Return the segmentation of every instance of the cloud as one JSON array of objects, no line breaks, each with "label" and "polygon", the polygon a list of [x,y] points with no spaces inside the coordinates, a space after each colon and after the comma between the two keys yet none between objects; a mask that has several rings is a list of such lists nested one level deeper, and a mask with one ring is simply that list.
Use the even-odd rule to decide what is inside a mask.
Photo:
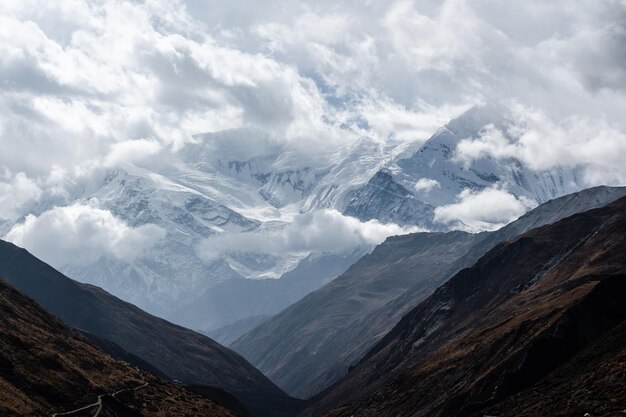
[{"label": "cloud", "polygon": [[434,220],[460,230],[471,232],[477,232],[497,229],[516,219],[537,205],[535,201],[522,197],[517,197],[505,190],[493,187],[478,191],[464,190],[457,197],[457,202],[452,204],[440,206],[435,209]]},{"label": "cloud", "polygon": [[328,106],[318,86],[292,66],[262,54],[219,43],[209,31],[187,14],[184,2],[159,0],[147,2],[121,1],[87,2],[78,3],[68,0],[53,3],[33,0],[26,2],[8,1],[0,5],[0,74],[2,78],[0,105],[0,143],[5,151],[0,156],[0,166],[32,176],[46,176],[54,166],[64,166],[70,174],[96,168],[126,162],[137,149],[147,156],[156,155],[158,146],[179,148],[196,134],[245,127],[260,129],[307,152],[352,138],[355,134],[343,129],[329,117]]},{"label": "cloud", "polygon": [[355,218],[344,215],[335,210],[318,210],[296,216],[293,222],[277,230],[218,235],[205,240],[198,249],[199,253],[204,259],[213,260],[221,255],[232,251],[265,253],[283,255],[287,253],[308,252],[315,251],[338,252],[351,248],[357,245],[376,245],[385,240],[388,236],[397,235],[420,231],[417,227],[406,228],[393,224],[383,224],[375,220],[362,222]]},{"label": "cloud", "polygon": [[29,178],[23,173],[19,173],[13,176],[9,172],[5,172],[4,176],[0,176],[0,218],[9,219],[13,219],[18,216],[24,207],[32,202],[38,201],[42,194],[42,190],[33,180]]},{"label": "cloud", "polygon": [[364,135],[380,141],[423,141],[437,128],[476,103],[503,101],[506,105],[523,108],[513,131],[501,132],[504,137],[467,138],[480,141],[459,150],[467,157],[516,157],[543,169],[551,169],[559,156],[567,166],[581,167],[586,183],[624,183],[623,161],[626,103],[625,7],[623,1],[512,0],[500,3],[484,0],[309,1],[191,0],[86,0],[5,0],[0,5],[0,168],[23,173],[47,193],[64,194],[57,181],[52,187],[47,179],[62,166],[66,183],[73,183],[105,167],[126,162],[149,164],[170,150],[180,150],[198,134],[245,129],[265,132],[253,137],[302,156],[325,154]]},{"label": "cloud", "polygon": [[69,265],[88,265],[104,255],[121,261],[130,262],[141,256],[161,239],[165,237],[165,231],[157,226],[148,224],[132,228],[106,210],[84,205],[74,205],[63,207],[56,207],[38,216],[28,215],[24,221],[12,227],[3,238],[29,250],[35,255],[57,267]]},{"label": "cloud", "polygon": [[124,163],[133,163],[158,153],[162,149],[162,145],[157,140],[139,139],[114,143],[111,147],[109,153],[104,159],[104,167],[114,167]]},{"label": "cloud", "polygon": [[594,120],[580,116],[567,118],[560,123],[555,123],[543,111],[515,105],[509,117],[508,126],[498,127],[491,125],[486,126],[478,138],[468,138],[459,142],[456,149],[456,158],[469,161],[486,157],[492,157],[496,159],[518,159],[535,170],[550,170],[560,167],[575,169],[581,171],[580,180],[587,186],[604,184],[619,185],[626,183],[626,165],[623,160],[626,153],[626,133],[614,128],[604,120]]},{"label": "cloud", "polygon": [[437,180],[426,178],[421,178],[416,182],[415,186],[415,190],[419,192],[428,192],[436,188],[440,188],[440,184]]}]

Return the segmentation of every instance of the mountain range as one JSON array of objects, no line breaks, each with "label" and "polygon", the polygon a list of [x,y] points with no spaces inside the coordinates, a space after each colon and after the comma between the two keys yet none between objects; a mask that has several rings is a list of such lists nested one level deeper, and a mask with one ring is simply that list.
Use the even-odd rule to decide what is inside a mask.
[{"label": "mountain range", "polygon": [[626,398],[622,377],[625,340],[624,235],[626,228],[626,188],[596,187],[549,201],[495,232],[423,232],[389,238],[335,279],[239,338],[232,346],[256,346],[261,369],[275,362],[276,368],[264,371],[281,385],[291,384],[287,391],[309,399],[303,403],[290,397],[239,355],[204,336],[151,315],[97,287],[73,281],[19,247],[0,240],[0,276],[16,288],[0,282],[0,308],[5,319],[0,326],[0,377],[3,413],[13,415],[99,410],[97,414],[119,416],[167,414],[172,415],[333,416],[440,415],[463,416],[506,415],[571,415],[590,411],[607,415],[620,411]]},{"label": "mountain range", "polygon": [[[53,265],[70,277],[98,286],[151,313],[202,330],[213,330],[253,316],[254,312],[231,309],[233,316],[214,314],[207,305],[212,293],[220,293],[227,280],[275,279],[294,269],[310,255],[319,256],[328,250],[280,248],[268,252],[261,244],[247,248],[240,245],[221,245],[219,239],[207,253],[206,242],[216,238],[233,236],[243,242],[254,236],[264,237],[288,228],[297,216],[321,210],[334,210],[362,221],[372,220],[433,231],[468,230],[467,224],[435,218],[435,210],[443,205],[456,203],[464,189],[475,192],[496,187],[524,200],[528,207],[583,188],[574,170],[534,171],[517,160],[497,160],[487,157],[466,161],[458,158],[454,150],[460,141],[480,136],[486,127],[495,126],[506,132],[509,123],[506,109],[495,106],[484,106],[471,109],[440,129],[424,143],[382,143],[364,137],[320,155],[304,156],[287,144],[276,141],[264,132],[252,129],[239,129],[196,136],[194,141],[172,155],[169,162],[147,166],[124,164],[108,170],[101,180],[85,185],[69,184],[67,197],[43,198],[31,214],[36,216],[58,207],[81,205],[106,210],[130,227],[156,226],[165,236],[144,252],[131,260],[104,254],[87,263],[58,262]],[[8,232],[25,221],[23,217],[1,227]],[[297,291],[299,297],[318,287],[307,284]],[[199,310],[191,322],[185,311]],[[198,322],[199,313],[204,313],[206,320]],[[334,255],[347,256],[345,248]],[[427,188],[418,187],[424,180]]]},{"label": "mountain range", "polygon": [[[31,211],[11,220],[0,219],[0,234],[19,242],[20,233],[38,233],[50,243],[45,228],[31,227],[38,221],[57,221],[63,209],[88,219],[91,215],[134,238],[123,244],[111,233],[106,249],[91,257],[81,257],[81,248],[102,239],[87,228],[78,247],[48,263],[35,235],[23,243],[35,253],[0,239],[0,392],[0,412],[8,415],[82,413],[111,416],[160,415],[237,415],[242,417],[403,416],[610,415],[626,408],[623,380],[626,332],[624,242],[626,230],[626,187],[587,187],[576,168],[534,169],[517,159],[462,155],[458,145],[497,131],[507,141],[513,125],[508,112],[499,106],[477,106],[446,124],[426,140],[412,143],[380,142],[365,137],[320,153],[303,154],[296,146],[254,129],[238,129],[200,135],[156,162],[108,167],[85,183],[68,184],[65,193],[41,198]],[[515,207],[499,217],[443,215],[484,194],[507,198]],[[499,211],[498,201],[484,200],[477,208],[488,213]],[[63,234],[75,232],[61,220],[62,234],[51,244],[64,248]]]},{"label": "mountain range", "polygon": [[625,195],[626,188],[596,187],[549,201],[531,211],[512,223],[496,231],[473,234],[461,231],[411,234],[389,238],[352,266],[342,275],[242,336],[230,345],[290,394],[300,398],[307,398],[319,393],[341,377],[370,349],[410,310],[426,298],[438,287],[463,268],[469,267],[492,248],[529,230],[595,207],[600,207]]},{"label": "mountain range", "polygon": [[460,271],[412,310],[338,382],[314,399],[300,416],[395,416],[399,415],[448,416],[514,416],[617,415],[623,412],[626,395],[623,377],[625,356],[626,282],[625,267],[626,197],[604,207],[587,211],[535,229],[495,246],[471,267]]}]

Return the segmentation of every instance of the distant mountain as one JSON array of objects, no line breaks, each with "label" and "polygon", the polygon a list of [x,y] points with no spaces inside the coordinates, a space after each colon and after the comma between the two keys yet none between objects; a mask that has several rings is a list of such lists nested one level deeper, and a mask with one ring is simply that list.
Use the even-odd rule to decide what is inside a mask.
[{"label": "distant mountain", "polygon": [[540,227],[494,247],[473,266],[459,272],[411,311],[341,380],[319,396],[300,416],[483,416],[488,415],[523,416],[616,415],[622,412],[626,397],[623,381],[626,327],[626,197],[606,206],[571,216],[552,224]]},{"label": "distant mountain", "polygon": [[241,356],[204,336],[150,315],[94,286],[73,281],[24,250],[4,241],[0,241],[0,276],[35,300],[70,326],[90,332],[101,338],[112,341],[128,352],[154,366],[171,378],[185,383],[204,385],[221,388],[235,395],[250,411],[259,416],[282,416],[293,406],[293,401]]},{"label": "distant mountain", "polygon": [[435,207],[416,198],[415,192],[407,188],[395,181],[391,173],[381,170],[374,175],[365,186],[353,191],[348,194],[348,203],[343,213],[364,221],[376,219],[386,223],[395,223],[403,225],[415,225],[427,229],[444,229],[441,225],[435,226],[433,220]]},{"label": "distant mountain", "polygon": [[232,343],[231,347],[240,353],[289,393],[300,398],[306,398],[318,393],[340,378],[410,310],[431,294],[433,290],[462,269],[470,266],[493,247],[531,229],[595,207],[600,207],[625,195],[626,188],[596,187],[547,202],[531,211],[516,221],[495,232],[472,234],[463,232],[421,233],[389,238],[369,255],[365,256],[338,278],[289,307]]},{"label": "distant mountain", "polygon": [[285,273],[278,279],[231,279],[223,281],[209,288],[199,297],[190,304],[173,313],[170,317],[171,320],[184,326],[207,332],[232,323],[252,317],[273,315],[340,275],[369,250],[365,248],[356,248],[344,254],[312,254],[305,258],[293,269]]},{"label": "distant mountain", "polygon": [[[575,171],[559,168],[548,171],[534,171],[517,159],[498,160],[485,156],[470,162],[459,158],[455,150],[462,139],[478,138],[485,127],[492,126],[506,133],[511,123],[507,118],[506,110],[497,106],[484,106],[472,108],[440,129],[416,151],[411,155],[401,154],[377,173],[365,184],[349,193],[343,212],[363,220],[378,219],[403,225],[417,225],[434,230],[446,230],[450,227],[433,221],[434,207],[454,203],[458,195],[465,190],[479,191],[497,185],[518,197],[522,196],[540,203],[581,189]],[[420,180],[429,182],[432,187],[422,188],[416,187]]]},{"label": "distant mountain", "polygon": [[[31,214],[39,216],[55,207],[78,205],[105,210],[130,227],[155,225],[165,235],[145,251],[130,259],[104,254],[86,264],[69,260],[54,266],[72,278],[95,285],[160,317],[178,319],[204,329],[219,327],[250,315],[246,309],[234,311],[243,302],[233,302],[228,314],[211,308],[211,303],[222,285],[242,288],[241,300],[248,298],[244,291],[257,284],[245,283],[243,279],[277,278],[296,267],[313,250],[264,252],[261,248],[216,247],[215,254],[205,250],[206,240],[230,234],[247,233],[267,234],[287,228],[296,216],[322,209],[332,209],[359,219],[421,227],[431,231],[446,232],[464,226],[456,223],[444,224],[434,220],[435,210],[442,205],[457,202],[458,194],[466,190],[477,191],[496,186],[528,201],[530,206],[582,188],[575,171],[557,169],[547,172],[534,171],[516,159],[498,160],[485,157],[472,161],[457,159],[456,146],[461,140],[478,137],[486,126],[493,125],[506,133],[511,124],[506,111],[496,106],[484,106],[471,109],[441,128],[425,144],[387,143],[363,137],[322,152],[308,153],[256,129],[236,129],[198,135],[181,149],[168,155],[168,161],[140,166],[121,164],[88,183],[69,184],[66,197],[44,195]],[[297,293],[302,295],[318,286],[301,281]],[[17,224],[0,220],[0,237]],[[205,314],[201,319],[193,311]]]},{"label": "distant mountain", "polygon": [[0,280],[0,310],[2,318],[0,322],[0,416],[48,416],[77,409],[92,404],[87,410],[94,413],[101,407],[100,414],[114,416],[154,416],[156,410],[164,415],[177,416],[197,415],[223,417],[240,415],[184,388],[144,372],[125,362],[115,360],[96,347],[86,338],[74,329],[69,328],[42,308],[35,302]]},{"label": "distant mountain", "polygon": [[129,262],[118,260],[103,256],[93,263],[84,266],[64,265],[61,269],[67,275],[103,288],[145,309],[164,315],[177,300],[187,300],[216,282],[232,278],[243,278],[229,264],[220,259],[207,263],[200,257],[195,249],[203,239],[223,230],[234,232],[253,230],[259,226],[259,222],[244,216],[208,196],[163,175],[130,165],[111,171],[97,191],[86,194],[85,199],[97,201],[99,206],[107,210],[133,227],[149,224],[157,225],[166,231],[166,238],[157,243],[147,255]]},{"label": "distant mountain", "polygon": [[199,331],[221,344],[225,346],[228,346],[244,334],[247,333],[256,327],[270,319],[273,315],[260,315],[256,316],[252,316],[239,320],[235,322],[213,330],[207,331]]},{"label": "distant mountain", "polygon": [[[83,204],[107,210],[130,226],[156,225],[167,234],[143,255],[129,261],[103,255],[89,264],[53,265],[68,276],[103,288],[115,295],[161,317],[170,317],[183,305],[189,304],[214,285],[230,279],[277,278],[292,269],[311,253],[287,254],[271,254],[231,250],[211,259],[202,256],[200,245],[205,239],[223,234],[275,230],[287,226],[294,213],[333,207],[342,204],[346,192],[367,180],[392,153],[391,148],[366,137],[314,160],[301,159],[290,149],[270,145],[244,155],[233,151],[239,141],[247,144],[266,143],[265,133],[251,129],[238,129],[229,131],[196,136],[197,142],[185,146],[167,165],[148,168],[125,164],[110,170],[100,183],[72,190],[66,201],[43,199],[33,214],[40,215],[56,206]],[[0,220],[0,232],[7,232],[14,225]],[[224,319],[207,317],[208,321],[215,320],[215,326],[225,325]],[[308,288],[317,288],[316,284],[299,281]],[[248,313],[241,311],[239,319]]]}]

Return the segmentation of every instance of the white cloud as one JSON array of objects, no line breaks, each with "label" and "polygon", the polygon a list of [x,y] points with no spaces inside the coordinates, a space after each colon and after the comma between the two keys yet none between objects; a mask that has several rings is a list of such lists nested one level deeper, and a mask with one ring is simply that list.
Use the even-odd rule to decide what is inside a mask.
[{"label": "white cloud", "polygon": [[419,11],[414,1],[402,0],[392,4],[384,18],[384,25],[388,32],[395,51],[405,59],[419,71],[432,70],[447,72],[460,72],[465,65],[479,71],[483,71],[482,62],[486,55],[505,40],[505,35],[481,19],[469,2],[456,0],[443,2],[440,8],[430,15]]},{"label": "white cloud", "polygon": [[378,140],[423,141],[438,127],[476,102],[512,101],[524,109],[512,132],[490,132],[459,149],[467,157],[507,157],[511,155],[537,167],[550,169],[560,157],[564,165],[581,167],[586,183],[624,183],[626,88],[625,24],[626,10],[622,1],[514,0],[499,3],[487,0],[301,1],[133,0],[5,0],[0,5],[0,169],[24,173],[46,193],[63,194],[63,187],[47,180],[62,167],[66,184],[105,167],[125,162],[148,164],[169,149],[177,150],[199,133],[246,128],[261,130],[275,142],[286,144],[302,155],[329,152],[332,147],[365,135]]},{"label": "white cloud", "polygon": [[426,178],[421,178],[416,182],[415,186],[415,190],[419,192],[428,192],[436,188],[440,188],[440,184],[437,180]]},{"label": "white cloud", "polygon": [[195,134],[244,127],[256,127],[307,152],[352,138],[356,135],[338,126],[329,116],[328,105],[315,82],[301,74],[297,68],[268,56],[218,43],[209,31],[187,14],[183,1],[158,0],[147,2],[119,1],[89,2],[74,5],[72,1],[50,2],[33,0],[26,2],[4,2],[0,7],[0,74],[3,78],[0,123],[0,144],[6,151],[0,154],[0,165],[35,176],[45,176],[53,166],[64,166],[70,173],[89,169],[87,161],[95,168],[101,160],[107,166],[133,159],[139,145],[143,155],[157,154],[155,149],[173,144],[177,149]]},{"label": "white cloud", "polygon": [[229,251],[255,252],[284,255],[288,253],[318,251],[339,252],[353,247],[357,245],[376,245],[385,240],[388,236],[397,235],[420,231],[417,227],[406,228],[393,224],[383,224],[375,220],[362,222],[355,218],[343,215],[335,210],[320,210],[298,215],[294,218],[293,222],[278,230],[218,235],[205,240],[199,247],[199,254],[209,261]]},{"label": "white cloud", "polygon": [[103,255],[129,262],[142,255],[164,237],[166,232],[157,226],[148,224],[133,228],[114,216],[108,211],[84,205],[73,205],[65,207],[56,207],[38,216],[28,215],[23,223],[14,226],[3,238],[31,251],[34,255],[58,267],[69,265],[85,265],[93,262]]},{"label": "white cloud", "polygon": [[109,154],[104,158],[104,166],[109,167],[114,167],[124,163],[133,163],[141,160],[145,158],[157,154],[162,149],[162,145],[157,140],[140,139],[114,143],[111,147]]},{"label": "white cloud", "polygon": [[454,228],[471,232],[478,232],[488,230],[495,230],[516,219],[537,205],[535,201],[522,197],[517,197],[504,190],[495,187],[485,189],[480,191],[464,190],[457,197],[457,203],[436,207],[434,221],[446,224]]},{"label": "white cloud", "polygon": [[42,194],[41,188],[31,179],[27,177],[24,173],[19,173],[13,176],[9,172],[5,172],[4,176],[0,176],[0,218],[13,219],[18,216],[21,210],[29,203],[39,200]]},{"label": "white cloud", "polygon": [[485,127],[478,138],[469,138],[461,141],[456,147],[456,157],[467,161],[489,156],[498,159],[507,159],[514,158],[520,160],[533,169],[542,170],[549,170],[559,167],[579,169],[582,174],[580,179],[588,186],[604,184],[619,185],[626,183],[626,166],[624,157],[626,153],[626,134],[610,125],[605,121],[573,116],[556,124],[544,112],[517,105],[510,116],[510,125],[504,132],[491,125]]}]

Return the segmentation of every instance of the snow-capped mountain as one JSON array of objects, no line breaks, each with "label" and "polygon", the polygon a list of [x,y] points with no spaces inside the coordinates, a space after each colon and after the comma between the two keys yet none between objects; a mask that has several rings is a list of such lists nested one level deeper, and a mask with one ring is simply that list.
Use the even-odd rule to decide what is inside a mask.
[{"label": "snow-capped mountain", "polygon": [[100,286],[146,309],[163,314],[164,308],[175,300],[183,300],[205,290],[209,285],[222,280],[241,276],[222,260],[207,262],[200,258],[194,249],[202,239],[220,232],[234,232],[257,229],[260,223],[246,217],[203,194],[159,174],[136,167],[127,165],[111,172],[97,191],[86,197],[89,202],[109,211],[132,227],[148,224],[157,225],[167,233],[146,255],[129,263],[104,257],[99,258],[96,263],[84,266],[63,266],[63,271],[73,277]]},{"label": "snow-capped mountain", "polygon": [[[248,159],[219,150],[220,142],[263,141],[263,132],[247,129],[237,129],[219,134],[199,135],[196,143],[188,145],[176,154],[175,160],[156,171],[128,164],[110,170],[100,185],[80,190],[67,204],[85,204],[107,210],[130,226],[156,225],[167,234],[145,254],[129,262],[104,256],[87,265],[56,265],[69,276],[99,286],[155,314],[176,319],[169,314],[194,301],[217,283],[233,279],[256,278],[277,278],[296,267],[311,253],[307,252],[277,254],[239,250],[225,251],[217,257],[204,257],[199,248],[204,240],[211,237],[249,232],[261,234],[284,228],[300,213],[321,208],[334,208],[341,202],[346,190],[357,186],[380,167],[384,160],[384,145],[367,138],[341,148],[325,158],[312,161],[313,166],[297,165],[297,157],[283,147],[274,149],[270,146]],[[56,203],[40,206],[39,212],[44,212]],[[242,317],[235,315],[233,321]]]},{"label": "snow-capped mountain", "polygon": [[[456,146],[463,139],[477,137],[485,126],[491,124],[506,131],[508,120],[499,109],[485,107],[472,109],[440,129],[421,146],[411,143],[385,143],[368,138],[361,138],[323,153],[307,154],[258,130],[240,129],[195,136],[196,141],[171,154],[171,160],[148,168],[125,164],[110,170],[99,184],[76,188],[72,195],[63,200],[56,197],[40,203],[36,215],[59,205],[83,204],[108,211],[132,228],[155,224],[165,235],[145,253],[131,260],[123,260],[104,255],[89,264],[55,265],[73,278],[95,284],[157,315],[167,316],[193,302],[217,283],[231,279],[256,278],[278,278],[295,267],[313,251],[267,251],[233,247],[208,255],[201,249],[203,241],[219,236],[237,235],[243,242],[252,235],[269,236],[288,227],[296,217],[317,210],[334,210],[363,221],[373,220],[433,230],[447,230],[456,226],[434,221],[436,207],[457,202],[458,195],[465,190],[477,191],[496,186],[512,194],[538,203],[578,189],[575,173],[562,170],[535,172],[516,160],[499,161],[485,157],[468,162],[456,158]],[[11,225],[0,225],[7,232]]]},{"label": "snow-capped mountain", "polygon": [[490,126],[506,133],[511,123],[507,118],[504,110],[495,106],[474,107],[441,128],[412,155],[403,154],[373,175],[365,185],[349,193],[344,213],[365,220],[375,218],[400,224],[414,224],[433,230],[444,230],[448,227],[433,221],[434,207],[454,203],[463,191],[479,191],[492,187],[498,187],[517,197],[524,197],[538,204],[580,189],[575,170],[556,169],[548,171],[534,171],[518,160],[511,158],[499,160],[486,156],[469,161],[459,158],[456,151],[459,141],[479,137],[485,127]]}]

